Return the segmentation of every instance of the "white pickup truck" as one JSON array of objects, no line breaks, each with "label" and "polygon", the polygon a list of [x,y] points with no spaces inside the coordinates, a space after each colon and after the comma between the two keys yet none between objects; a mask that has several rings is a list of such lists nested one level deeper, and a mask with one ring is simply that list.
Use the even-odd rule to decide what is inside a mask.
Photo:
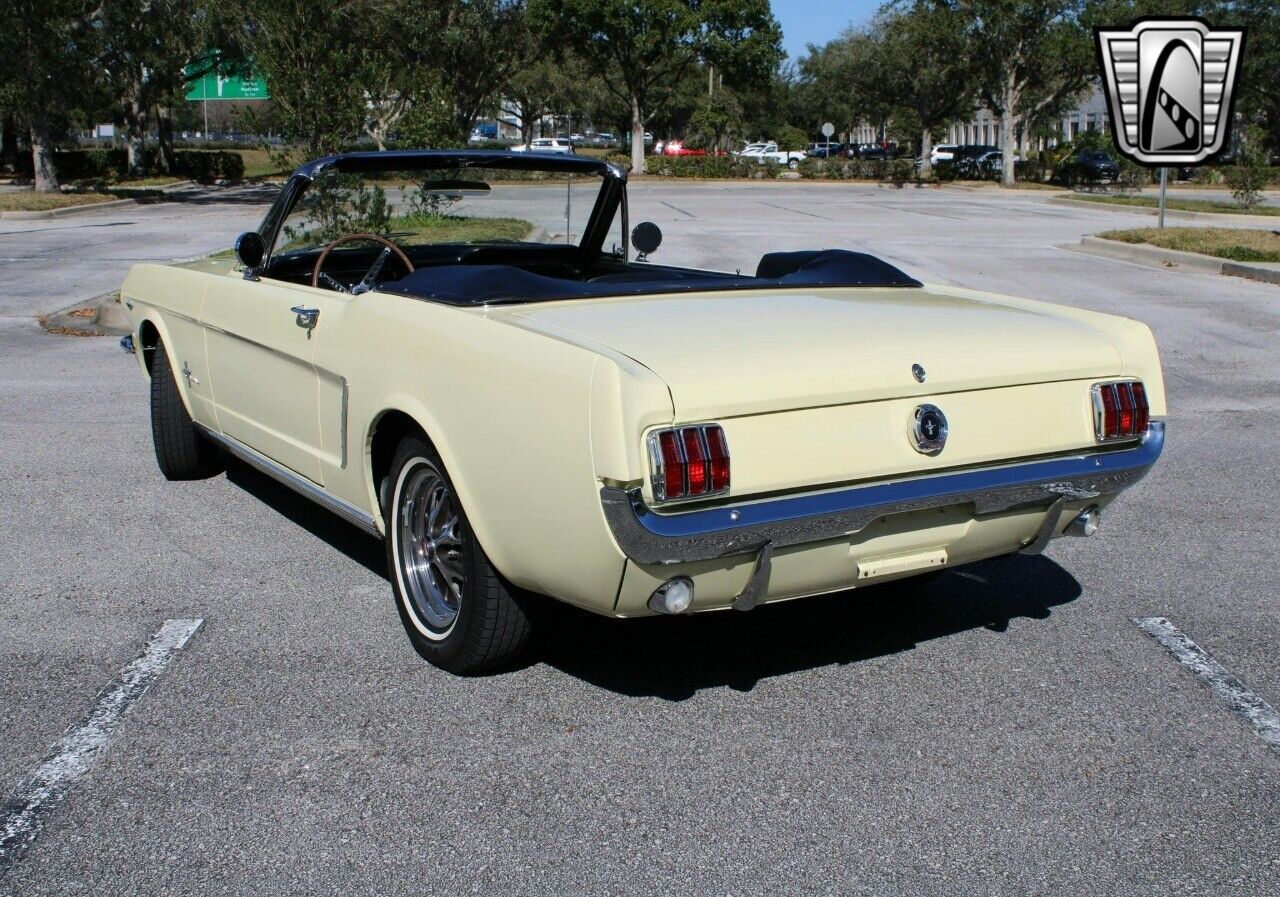
[{"label": "white pickup truck", "polygon": [[793,169],[797,168],[800,161],[807,157],[803,151],[780,151],[776,143],[770,142],[766,143],[750,143],[735,155],[740,158],[751,159],[760,162],[770,160]]}]

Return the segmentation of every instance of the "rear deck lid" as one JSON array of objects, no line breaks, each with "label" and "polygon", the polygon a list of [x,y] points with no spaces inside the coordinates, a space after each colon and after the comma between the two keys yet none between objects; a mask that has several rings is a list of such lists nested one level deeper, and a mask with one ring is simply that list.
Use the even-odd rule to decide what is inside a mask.
[{"label": "rear deck lid", "polygon": [[[1106,376],[1121,369],[1120,353],[1104,335],[1089,326],[1046,311],[948,295],[936,289],[809,289],[584,299],[488,311],[516,324],[602,344],[649,367],[670,386],[678,420],[699,420],[900,397]],[[927,382],[917,382],[912,366],[921,365]]]}]

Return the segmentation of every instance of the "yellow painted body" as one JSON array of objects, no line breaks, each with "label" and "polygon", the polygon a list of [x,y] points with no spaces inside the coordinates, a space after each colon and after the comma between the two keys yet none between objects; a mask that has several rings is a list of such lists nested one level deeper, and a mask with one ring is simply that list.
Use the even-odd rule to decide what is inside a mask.
[{"label": "yellow painted body", "polygon": [[[606,524],[598,496],[601,484],[636,486],[653,502],[644,437],[653,428],[714,419],[724,425],[732,457],[731,501],[1082,449],[1094,444],[1088,387],[1099,380],[1132,376],[1145,382],[1154,417],[1166,412],[1156,344],[1145,325],[1115,317],[957,289],[800,289],[591,299],[466,309],[376,291],[359,296],[268,280],[246,281],[232,260],[134,267],[122,289],[138,339],[145,324],[156,329],[176,369],[192,372],[178,384],[194,419],[255,449],[380,521],[369,447],[380,418],[390,410],[409,415],[431,439],[444,461],[478,539],[495,566],[514,583],[605,614],[640,615],[652,590],[665,578],[683,572],[695,577],[695,611],[727,606],[750,575],[750,558],[648,570],[626,560]],[[1036,533],[1044,512],[1014,512],[980,518],[962,506],[881,519],[856,537],[776,553],[769,601],[832,591],[1014,551]],[[910,413],[923,400],[943,406],[950,421],[950,441],[939,456],[922,456],[909,444]],[[321,309],[311,334],[294,322],[293,305]],[[914,362],[929,371],[924,384],[911,377]]]}]

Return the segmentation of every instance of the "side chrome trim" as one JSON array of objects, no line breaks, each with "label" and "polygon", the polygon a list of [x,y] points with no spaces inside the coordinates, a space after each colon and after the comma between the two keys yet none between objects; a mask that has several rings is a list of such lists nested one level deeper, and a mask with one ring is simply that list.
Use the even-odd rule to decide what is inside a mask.
[{"label": "side chrome trim", "polygon": [[229,453],[256,469],[375,537],[382,538],[382,534],[372,516],[353,505],[325,491],[321,486],[266,457],[235,439],[198,424],[194,424],[204,435]]},{"label": "side chrome trim", "polygon": [[341,394],[339,416],[339,425],[340,469],[346,469],[348,461],[348,437],[347,433],[348,419],[349,385],[347,380],[344,376],[341,380]]},{"label": "side chrome trim", "polygon": [[[855,535],[878,518],[892,514],[973,503],[976,514],[991,514],[1018,508],[1049,508],[1062,502],[1117,494],[1140,480],[1161,455],[1165,433],[1164,422],[1153,420],[1145,437],[1132,447],[1090,451],[1067,456],[887,481],[841,489],[728,505],[676,514],[656,513],[645,505],[639,490],[605,486],[599,491],[604,514],[622,551],[639,564],[662,565],[707,560],[757,552],[768,543],[775,549]],[[1027,548],[1040,549],[1054,533],[1041,532]]]}]

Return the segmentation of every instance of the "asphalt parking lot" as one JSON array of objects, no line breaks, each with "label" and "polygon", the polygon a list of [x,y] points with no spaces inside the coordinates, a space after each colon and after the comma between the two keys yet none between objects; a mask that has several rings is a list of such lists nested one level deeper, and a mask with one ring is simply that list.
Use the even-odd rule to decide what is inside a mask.
[{"label": "asphalt parking lot", "polygon": [[1120,313],[1148,322],[1160,342],[1169,397],[1168,445],[1158,468],[1111,510],[1097,538],[1055,541],[1042,557],[1015,557],[951,571],[930,584],[885,586],[731,615],[616,622],[562,611],[525,667],[483,679],[457,679],[422,663],[404,638],[384,575],[381,545],[244,468],[203,483],[166,484],[152,459],[145,381],[112,339],[49,336],[32,319],[114,288],[132,260],[185,258],[224,247],[262,213],[265,193],[242,191],[40,222],[0,221],[0,790],[19,788],[166,620],[204,620],[123,717],[89,769],[43,819],[35,842],[0,873],[0,894],[655,894],[1277,894],[1280,885],[1280,751],[1133,621],[1163,616],[1263,701],[1280,708],[1280,514],[1274,497],[1280,427],[1280,288],[1229,277],[1138,266],[1062,249],[1095,231],[1150,223],[1149,215],[1050,205],[1043,194],[832,185],[647,183],[633,186],[631,220],[654,219],[666,233],[656,261],[748,270],[764,251],[836,246],[879,253],[919,278]]}]

